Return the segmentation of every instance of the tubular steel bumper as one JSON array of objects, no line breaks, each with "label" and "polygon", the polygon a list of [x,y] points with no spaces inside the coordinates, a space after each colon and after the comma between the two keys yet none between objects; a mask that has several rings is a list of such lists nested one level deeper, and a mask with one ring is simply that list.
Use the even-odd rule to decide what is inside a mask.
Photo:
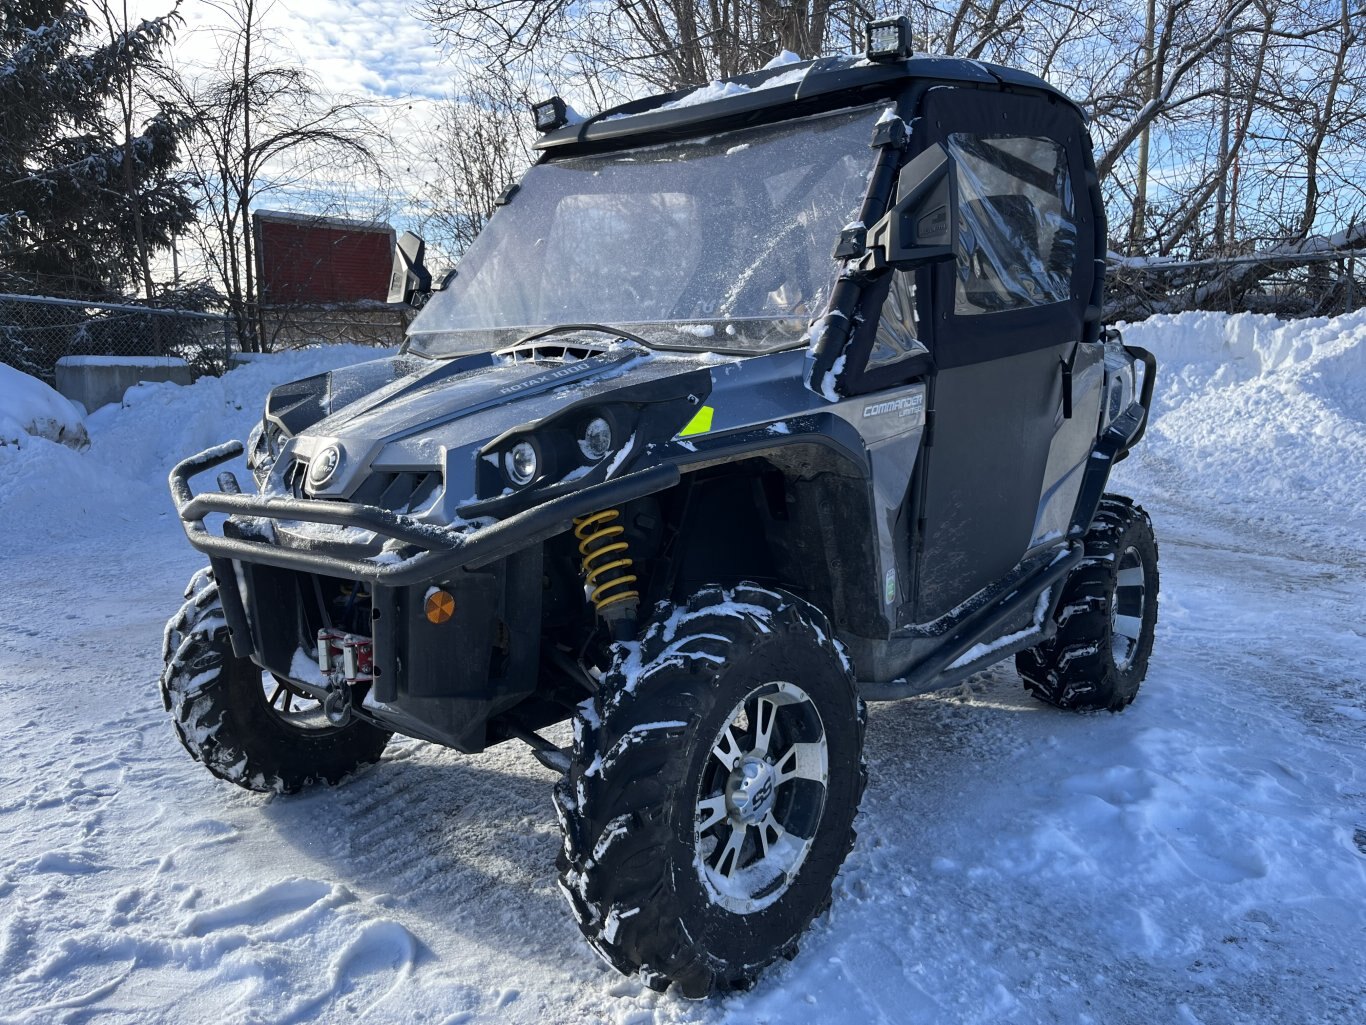
[{"label": "tubular steel bumper", "polygon": [[[245,448],[235,440],[189,457],[175,466],[168,479],[171,494],[190,544],[208,556],[298,570],[392,587],[421,583],[457,569],[496,561],[531,543],[570,528],[574,517],[640,498],[677,484],[680,474],[676,465],[658,465],[560,497],[485,527],[463,532],[423,523],[379,507],[362,504],[216,492],[194,495],[189,478],[239,456]],[[210,512],[360,528],[402,542],[416,551],[390,564],[312,550],[288,548],[267,541],[214,535],[203,523]]]}]

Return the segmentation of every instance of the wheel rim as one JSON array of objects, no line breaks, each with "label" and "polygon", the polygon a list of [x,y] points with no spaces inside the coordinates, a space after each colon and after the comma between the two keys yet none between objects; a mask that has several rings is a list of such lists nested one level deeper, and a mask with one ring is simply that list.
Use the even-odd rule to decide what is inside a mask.
[{"label": "wheel rim", "polygon": [[753,689],[732,711],[713,740],[702,773],[695,809],[694,832],[695,863],[701,882],[714,902],[740,915],[759,911],[777,901],[793,882],[812,848],[826,799],[828,776],[828,742],[820,714],[808,693],[792,683],[770,683]]},{"label": "wheel rim", "polygon": [[1130,545],[1121,554],[1117,568],[1115,592],[1111,605],[1111,636],[1113,661],[1118,669],[1125,672],[1132,666],[1140,645],[1146,611],[1146,576],[1141,555],[1136,547]]},{"label": "wheel rim", "polygon": [[289,728],[311,732],[337,728],[324,714],[322,703],[270,672],[261,672],[263,698],[272,716]]}]

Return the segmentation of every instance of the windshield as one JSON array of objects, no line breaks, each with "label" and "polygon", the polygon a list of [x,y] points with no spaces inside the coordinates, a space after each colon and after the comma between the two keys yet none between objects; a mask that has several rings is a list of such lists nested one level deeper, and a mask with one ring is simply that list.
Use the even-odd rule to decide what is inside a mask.
[{"label": "windshield", "polygon": [[836,269],[831,255],[841,228],[858,216],[872,164],[868,142],[880,105],[658,146],[541,163],[529,170],[510,203],[498,211],[461,259],[455,280],[433,296],[409,329],[411,348],[427,355],[443,356],[500,347],[539,327],[570,323],[601,323],[628,328],[659,347],[747,352],[771,351],[799,342],[808,322],[823,310]]}]

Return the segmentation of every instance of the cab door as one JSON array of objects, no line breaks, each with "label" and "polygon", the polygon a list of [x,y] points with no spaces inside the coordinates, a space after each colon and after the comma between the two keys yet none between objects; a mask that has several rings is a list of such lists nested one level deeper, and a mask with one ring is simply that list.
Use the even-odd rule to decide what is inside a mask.
[{"label": "cab door", "polygon": [[928,381],[928,423],[915,504],[919,512],[913,541],[917,588],[913,621],[925,623],[945,614],[1008,573],[1024,556],[1032,544],[1054,436],[1066,423],[1063,391],[1088,321],[1096,268],[1091,254],[1095,215],[1082,154],[1090,150],[1079,115],[1067,106],[1039,97],[957,88],[931,89],[924,102],[922,145],[942,144],[953,160],[957,184],[958,239],[953,260],[917,272],[930,303],[923,330],[934,366]]}]

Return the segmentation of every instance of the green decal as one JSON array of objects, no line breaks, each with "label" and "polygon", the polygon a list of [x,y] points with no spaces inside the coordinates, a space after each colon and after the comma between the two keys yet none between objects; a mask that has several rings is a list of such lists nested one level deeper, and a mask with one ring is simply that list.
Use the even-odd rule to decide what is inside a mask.
[{"label": "green decal", "polygon": [[712,425],[714,410],[711,406],[702,406],[685,427],[679,432],[678,436],[683,437],[710,432]]}]

